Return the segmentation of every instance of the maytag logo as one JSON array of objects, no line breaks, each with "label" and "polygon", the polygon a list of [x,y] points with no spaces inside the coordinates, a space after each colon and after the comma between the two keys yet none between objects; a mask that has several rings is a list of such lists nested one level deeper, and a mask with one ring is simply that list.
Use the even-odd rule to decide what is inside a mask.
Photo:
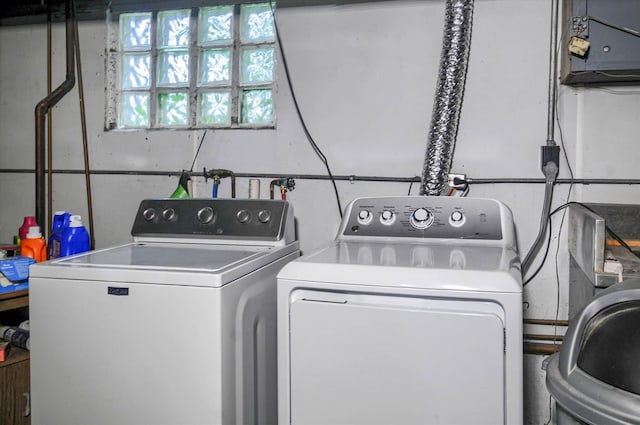
[{"label": "maytag logo", "polygon": [[121,287],[108,287],[108,295],[123,296],[128,296],[129,294],[129,288]]}]

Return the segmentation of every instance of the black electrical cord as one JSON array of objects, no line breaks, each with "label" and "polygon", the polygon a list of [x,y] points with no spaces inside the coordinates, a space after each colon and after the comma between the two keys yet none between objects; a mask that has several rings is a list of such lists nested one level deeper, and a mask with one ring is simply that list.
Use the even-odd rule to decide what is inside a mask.
[{"label": "black electrical cord", "polygon": [[[630,246],[605,223],[605,231],[624,248],[628,250],[631,254],[640,259],[640,254],[636,253]],[[576,201],[572,201],[561,205],[549,213],[549,225],[551,224],[550,217],[572,205],[577,205],[586,209],[595,214],[598,214],[592,208],[582,203]],[[541,263],[533,274],[523,282],[523,286],[526,286],[539,272],[542,268],[546,260],[550,246],[551,232],[549,227],[549,234],[545,254]]]},{"label": "black electrical cord", "polygon": [[269,0],[269,3],[273,19],[276,36],[281,55],[287,81],[295,108],[304,132],[309,142],[313,149],[325,166],[326,169],[333,186],[339,211],[340,219],[343,216],[341,204],[336,182],[331,171],[327,158],[312,137],[301,112],[293,86],[280,34],[278,27],[272,0]]},{"label": "black electrical cord", "polygon": [[198,147],[191,166],[189,171],[192,172],[196,162],[196,160],[198,156],[204,140],[207,133],[207,130],[205,130],[202,136]]}]

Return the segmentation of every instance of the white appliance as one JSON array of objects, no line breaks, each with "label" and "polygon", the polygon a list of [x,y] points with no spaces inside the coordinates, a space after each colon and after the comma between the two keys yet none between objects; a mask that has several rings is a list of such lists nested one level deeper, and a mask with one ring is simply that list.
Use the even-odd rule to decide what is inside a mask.
[{"label": "white appliance", "polygon": [[283,265],[299,256],[299,244],[295,237],[293,211],[284,201],[218,199],[159,199],[142,201],[134,221],[132,243],[33,265],[30,271],[31,385],[32,425],[127,425],[189,425],[272,424],[277,422],[276,329],[276,275]]},{"label": "white appliance", "polygon": [[288,263],[278,275],[278,371],[279,423],[301,425],[409,425],[517,425],[523,423],[522,310],[522,291],[520,265],[511,213],[506,206],[495,200],[439,197],[356,198],[347,208],[336,240],[326,248]]}]

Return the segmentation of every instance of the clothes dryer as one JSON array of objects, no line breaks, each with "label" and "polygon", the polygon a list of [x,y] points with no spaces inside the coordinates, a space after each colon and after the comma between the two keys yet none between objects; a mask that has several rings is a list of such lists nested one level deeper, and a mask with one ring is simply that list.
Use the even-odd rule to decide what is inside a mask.
[{"label": "clothes dryer", "polygon": [[352,425],[424,424],[437,425],[517,425],[523,422],[522,311],[522,287],[520,265],[511,212],[503,203],[487,199],[432,197],[358,198],[347,207],[337,238],[328,247],[290,262],[278,273],[278,347],[279,423],[301,425],[347,424]]}]

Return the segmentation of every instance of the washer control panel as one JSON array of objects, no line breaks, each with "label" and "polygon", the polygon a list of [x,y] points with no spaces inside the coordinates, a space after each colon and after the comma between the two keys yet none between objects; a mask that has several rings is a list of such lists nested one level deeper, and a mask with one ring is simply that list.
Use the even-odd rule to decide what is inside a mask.
[{"label": "washer control panel", "polygon": [[490,199],[439,197],[410,197],[362,198],[354,200],[350,205],[344,218],[342,236],[371,236],[468,239],[495,240],[502,240],[502,220],[500,203]]},{"label": "washer control panel", "polygon": [[132,236],[194,237],[209,238],[236,238],[268,240],[279,240],[282,235],[289,207],[287,202],[278,200],[230,199],[215,199],[193,198],[191,199],[147,199],[142,201],[138,209],[132,230]]}]

